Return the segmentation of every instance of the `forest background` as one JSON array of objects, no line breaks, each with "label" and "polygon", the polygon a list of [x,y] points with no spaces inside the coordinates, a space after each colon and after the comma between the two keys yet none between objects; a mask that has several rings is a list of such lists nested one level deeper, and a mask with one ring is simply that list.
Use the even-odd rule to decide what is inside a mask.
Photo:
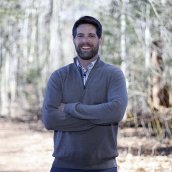
[{"label": "forest background", "polygon": [[[91,15],[99,19],[103,26],[103,44],[100,50],[101,58],[107,62],[119,66],[123,70],[126,77],[129,101],[125,117],[121,125],[121,129],[131,127],[137,129],[143,128],[143,135],[147,137],[155,137],[158,143],[165,139],[171,139],[172,135],[172,57],[171,49],[172,45],[172,0],[86,0],[88,1],[74,0],[0,0],[0,119],[14,121],[29,123],[33,121],[37,123],[41,121],[41,110],[45,88],[49,77],[53,71],[66,64],[72,62],[75,52],[72,40],[72,35],[71,31],[74,22],[82,15]],[[171,150],[172,145],[170,145],[168,151]]]}]

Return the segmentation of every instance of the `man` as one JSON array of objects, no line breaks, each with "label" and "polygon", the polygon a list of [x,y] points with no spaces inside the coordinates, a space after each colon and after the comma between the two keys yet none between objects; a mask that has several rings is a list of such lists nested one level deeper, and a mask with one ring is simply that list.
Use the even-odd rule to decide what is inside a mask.
[{"label": "man", "polygon": [[122,120],[127,104],[127,93],[124,75],[120,69],[109,64],[104,63],[100,58],[98,53],[102,35],[102,26],[98,20],[90,16],[83,16],[75,22],[72,32],[73,34],[73,40],[77,54],[77,57],[74,58],[74,62],[55,71],[51,76],[48,82],[43,107],[43,121],[46,128],[50,130],[54,130],[54,151],[53,155],[55,158],[50,172],[117,172],[117,167],[115,158],[118,156],[117,149],[117,137],[118,123]]}]

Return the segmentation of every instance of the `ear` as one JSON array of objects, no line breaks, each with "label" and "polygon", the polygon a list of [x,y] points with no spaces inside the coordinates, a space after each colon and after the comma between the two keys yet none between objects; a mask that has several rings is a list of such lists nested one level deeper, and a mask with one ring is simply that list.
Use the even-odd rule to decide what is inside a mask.
[{"label": "ear", "polygon": [[102,45],[103,43],[103,38],[101,38],[103,37],[99,38],[99,44]]},{"label": "ear", "polygon": [[73,42],[75,45],[75,39],[73,37]]}]

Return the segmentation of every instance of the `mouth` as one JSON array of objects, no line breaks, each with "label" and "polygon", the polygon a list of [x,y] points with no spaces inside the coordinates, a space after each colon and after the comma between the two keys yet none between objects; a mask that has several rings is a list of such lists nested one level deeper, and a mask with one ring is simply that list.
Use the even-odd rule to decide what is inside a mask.
[{"label": "mouth", "polygon": [[90,51],[91,49],[91,47],[89,46],[81,46],[81,50],[86,51]]}]

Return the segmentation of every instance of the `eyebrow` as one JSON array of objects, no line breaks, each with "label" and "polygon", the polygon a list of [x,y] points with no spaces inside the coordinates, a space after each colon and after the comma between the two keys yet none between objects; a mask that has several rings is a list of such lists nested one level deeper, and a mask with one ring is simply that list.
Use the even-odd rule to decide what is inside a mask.
[{"label": "eyebrow", "polygon": [[[95,35],[96,36],[98,34],[94,33],[88,33],[88,35]],[[83,33],[77,33],[77,35],[86,35]]]}]

